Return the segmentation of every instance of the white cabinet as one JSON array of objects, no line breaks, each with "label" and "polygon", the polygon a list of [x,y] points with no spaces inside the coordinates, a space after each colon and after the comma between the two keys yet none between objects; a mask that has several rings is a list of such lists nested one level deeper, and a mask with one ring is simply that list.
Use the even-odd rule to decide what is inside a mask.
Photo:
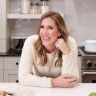
[{"label": "white cabinet", "polygon": [[3,82],[3,57],[0,57],[0,82]]},{"label": "white cabinet", "polygon": [[4,57],[4,82],[17,82],[18,80],[18,69],[19,61],[19,57]]},{"label": "white cabinet", "polygon": [[18,72],[19,71],[15,70],[9,69],[11,70],[4,70],[4,82],[13,83],[18,82]]},{"label": "white cabinet", "polygon": [[[16,7],[18,10],[18,4],[16,3],[17,1],[20,2],[20,0],[0,0],[0,52],[7,52],[7,51],[11,46],[10,47],[10,42],[11,34],[15,33],[16,32],[15,36],[15,37],[17,36],[21,37],[22,35],[23,37],[26,36],[28,37],[31,32],[32,33],[34,34],[35,32],[35,30],[31,30],[32,27],[32,29],[36,28],[35,23],[32,22],[31,26],[29,23],[30,27],[30,29],[28,25],[28,27],[25,27],[26,25],[22,27],[18,25],[16,25],[17,22],[14,22],[18,19],[22,20],[24,19],[28,19],[27,21],[29,22],[28,20],[30,19],[34,19],[36,20],[40,18],[41,16],[41,14],[28,14],[14,13],[15,12],[11,13],[12,11],[16,11]],[[19,26],[21,29],[19,30],[16,29],[15,27],[16,27]],[[20,23],[19,21],[20,25],[23,25]],[[19,31],[17,33],[16,30]],[[24,31],[26,32],[24,33],[23,31]],[[13,9],[12,7],[13,5]],[[21,30],[23,29],[25,30]],[[24,23],[25,25],[25,22]],[[28,33],[29,31],[29,34]]]}]

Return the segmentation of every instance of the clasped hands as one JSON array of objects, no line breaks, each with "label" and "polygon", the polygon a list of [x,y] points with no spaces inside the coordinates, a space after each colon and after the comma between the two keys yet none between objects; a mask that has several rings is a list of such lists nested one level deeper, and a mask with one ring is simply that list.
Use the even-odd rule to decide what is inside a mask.
[{"label": "clasped hands", "polygon": [[71,88],[75,86],[78,80],[77,77],[67,74],[65,75],[61,75],[56,78],[52,78],[51,84],[52,82],[52,87],[56,87],[65,88]]}]

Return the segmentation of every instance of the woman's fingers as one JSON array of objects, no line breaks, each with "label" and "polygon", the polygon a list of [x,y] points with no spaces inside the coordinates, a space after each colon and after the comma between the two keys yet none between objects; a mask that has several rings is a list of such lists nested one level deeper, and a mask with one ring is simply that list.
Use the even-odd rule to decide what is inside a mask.
[{"label": "woman's fingers", "polygon": [[66,78],[71,78],[75,76],[68,74],[64,74],[62,75],[64,79],[65,78],[68,79]]},{"label": "woman's fingers", "polygon": [[77,81],[78,80],[75,80],[71,82],[66,81],[68,82],[66,88],[72,88],[76,85]]},{"label": "woman's fingers", "polygon": [[69,78],[68,81],[69,83],[77,81],[77,78]]}]

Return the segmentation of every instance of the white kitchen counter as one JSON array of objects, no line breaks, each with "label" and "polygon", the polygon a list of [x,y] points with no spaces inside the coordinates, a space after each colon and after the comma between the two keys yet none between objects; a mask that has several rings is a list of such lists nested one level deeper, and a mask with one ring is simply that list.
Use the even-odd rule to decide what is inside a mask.
[{"label": "white kitchen counter", "polygon": [[94,83],[81,83],[77,86],[73,88],[45,88],[35,87],[23,86],[18,83],[0,83],[0,92],[1,90],[10,92],[15,93],[17,94],[14,96],[88,96],[88,94],[92,92],[96,92],[96,84]]}]

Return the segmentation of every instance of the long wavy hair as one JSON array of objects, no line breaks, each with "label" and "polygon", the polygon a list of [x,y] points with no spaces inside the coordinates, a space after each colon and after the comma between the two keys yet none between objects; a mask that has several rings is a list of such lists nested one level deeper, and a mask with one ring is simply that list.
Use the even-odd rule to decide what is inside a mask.
[{"label": "long wavy hair", "polygon": [[[63,18],[60,14],[56,12],[51,11],[46,13],[41,17],[39,24],[38,29],[37,31],[39,36],[38,40],[34,43],[34,46],[37,52],[37,54],[40,59],[41,63],[40,63],[43,67],[47,62],[47,57],[45,47],[43,45],[39,34],[40,30],[41,23],[43,19],[48,18],[50,17],[55,23],[59,32],[60,32],[61,36],[67,44],[67,38],[69,34],[68,30],[67,29]],[[55,66],[60,66],[61,68],[62,64],[62,53],[59,49],[58,54],[58,58],[55,63]]]}]

